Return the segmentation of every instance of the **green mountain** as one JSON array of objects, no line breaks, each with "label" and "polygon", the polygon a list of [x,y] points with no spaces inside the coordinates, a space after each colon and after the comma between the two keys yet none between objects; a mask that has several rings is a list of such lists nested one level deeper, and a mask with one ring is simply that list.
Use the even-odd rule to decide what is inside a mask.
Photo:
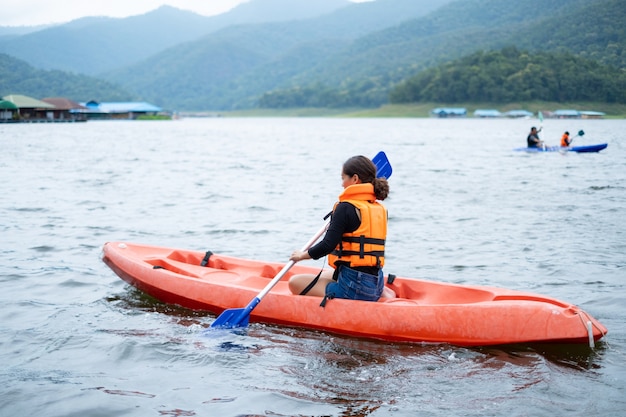
[{"label": "green mountain", "polygon": [[[344,5],[346,0],[320,0],[319,4],[330,12],[306,11],[313,17],[291,20],[298,5],[317,3],[309,0],[251,0],[228,13],[208,18],[169,8],[128,19],[84,19],[62,26],[11,38],[11,42],[30,40],[14,53],[30,54],[27,63],[40,68],[60,67],[79,73],[94,73],[146,100],[165,108],[177,110],[226,110],[278,105],[353,106],[376,106],[389,102],[389,94],[397,85],[421,72],[481,51],[497,51],[512,47],[531,52],[574,55],[602,65],[595,70],[606,73],[604,66],[623,70],[626,66],[626,8],[623,0],[406,0],[382,0]],[[275,6],[272,23],[257,16],[270,5]],[[46,48],[35,45],[35,40],[42,42],[41,33],[53,40]],[[0,53],[7,44],[0,39]],[[589,71],[589,66],[581,64],[581,70]],[[114,41],[104,42],[110,35]]]},{"label": "green mountain", "polygon": [[[524,0],[513,2],[502,0],[467,0],[435,4],[427,1],[379,0],[375,2],[356,4],[319,18],[298,22],[230,27],[195,41],[166,50],[137,65],[106,75],[107,79],[117,82],[160,105],[184,109],[233,109],[254,107],[271,102],[270,95],[293,94],[309,97],[308,105],[327,106],[376,106],[388,102],[389,93],[396,84],[423,70],[477,51],[514,46],[536,51],[568,52],[597,59],[623,69],[626,65],[623,0]],[[393,18],[383,15],[394,10]],[[378,27],[372,24],[377,17]]]},{"label": "green mountain", "polygon": [[318,68],[357,39],[374,31],[394,26],[411,17],[423,16],[452,0],[379,0],[374,2],[356,3],[321,17],[299,21],[229,27],[192,42],[177,45],[136,65],[105,74],[105,78],[125,86],[159,105],[183,110],[248,108],[256,106],[260,95],[269,90],[314,80],[309,74],[311,68]]},{"label": "green mountain", "polygon": [[[262,104],[275,101],[281,96],[282,101],[291,93],[300,94],[299,89],[319,90],[326,95],[333,92],[327,105],[363,105],[364,101],[376,106],[387,102],[390,89],[396,84],[423,70],[477,51],[499,49],[509,46],[515,46],[533,51],[568,52],[621,68],[626,68],[626,34],[622,22],[626,21],[626,11],[623,0],[528,0],[513,2],[498,0],[472,0],[451,3],[420,19],[415,19],[394,27],[364,36],[331,56],[315,68],[311,68],[300,78],[311,82],[286,89],[275,89],[262,96]],[[311,102],[318,103],[319,98],[312,96]]]},{"label": "green mountain", "polygon": [[0,53],[0,97],[11,94],[21,94],[40,99],[46,97],[65,97],[78,102],[93,99],[100,101],[122,101],[136,100],[140,98],[129,93],[122,88],[102,79],[55,70],[45,70],[37,69],[25,62],[4,54]]}]

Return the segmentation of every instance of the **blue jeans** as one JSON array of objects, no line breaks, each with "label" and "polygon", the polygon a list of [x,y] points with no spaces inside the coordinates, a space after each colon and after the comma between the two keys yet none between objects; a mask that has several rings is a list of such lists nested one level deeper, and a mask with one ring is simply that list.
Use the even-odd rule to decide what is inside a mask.
[{"label": "blue jeans", "polygon": [[370,301],[377,301],[382,294],[384,286],[384,278],[382,268],[377,276],[351,269],[343,265],[339,267],[337,282],[332,282],[327,285],[325,290],[326,298],[330,299],[335,298]]}]

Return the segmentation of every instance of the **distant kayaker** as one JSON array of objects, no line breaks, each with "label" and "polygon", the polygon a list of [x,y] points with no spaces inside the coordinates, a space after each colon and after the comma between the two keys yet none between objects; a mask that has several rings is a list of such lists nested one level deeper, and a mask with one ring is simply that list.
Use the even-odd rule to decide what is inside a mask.
[{"label": "distant kayaker", "polygon": [[538,134],[542,129],[541,127],[538,131],[537,128],[533,126],[527,138],[527,144],[528,148],[539,148],[545,146],[544,142],[540,140]]},{"label": "distant kayaker", "polygon": [[570,143],[571,145],[572,140],[568,131],[565,131],[561,139],[560,146],[563,147],[569,147]]},{"label": "distant kayaker", "polygon": [[316,276],[312,274],[304,274],[294,275],[289,281],[289,287],[292,293],[302,295],[323,296],[322,307],[328,299],[337,298],[377,301],[385,291],[384,296],[393,296],[391,290],[385,288],[383,272],[385,243],[387,232],[387,209],[376,200],[381,201],[388,197],[389,187],[387,180],[383,178],[376,178],[377,166],[366,156],[353,156],[344,163],[341,175],[344,190],[339,197],[339,202],[335,204],[328,229],[323,239],[307,251],[295,250],[289,259],[296,262],[308,259],[318,259],[328,255],[328,263],[334,269],[324,269]]}]

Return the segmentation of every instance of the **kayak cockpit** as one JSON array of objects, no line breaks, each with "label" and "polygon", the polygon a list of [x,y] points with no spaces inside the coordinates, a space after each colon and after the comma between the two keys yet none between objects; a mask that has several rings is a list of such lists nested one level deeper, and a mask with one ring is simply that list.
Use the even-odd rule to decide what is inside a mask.
[{"label": "kayak cockpit", "polygon": [[486,289],[454,286],[445,284],[428,284],[418,280],[396,280],[391,287],[395,292],[398,299],[406,299],[419,301],[420,303],[437,305],[438,304],[468,304],[493,301],[496,295],[494,292]]}]

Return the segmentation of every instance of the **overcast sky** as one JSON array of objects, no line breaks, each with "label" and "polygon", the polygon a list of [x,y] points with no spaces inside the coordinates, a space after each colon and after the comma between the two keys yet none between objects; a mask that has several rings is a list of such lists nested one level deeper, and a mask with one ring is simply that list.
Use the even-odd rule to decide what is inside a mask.
[{"label": "overcast sky", "polygon": [[[0,0],[0,26],[28,26],[53,23],[64,23],[85,16],[95,16],[124,17],[142,14],[155,9],[165,4],[181,9],[188,10],[207,16],[223,13],[248,0],[64,0],[60,1],[44,0]],[[369,0],[349,0],[357,2]]]}]

